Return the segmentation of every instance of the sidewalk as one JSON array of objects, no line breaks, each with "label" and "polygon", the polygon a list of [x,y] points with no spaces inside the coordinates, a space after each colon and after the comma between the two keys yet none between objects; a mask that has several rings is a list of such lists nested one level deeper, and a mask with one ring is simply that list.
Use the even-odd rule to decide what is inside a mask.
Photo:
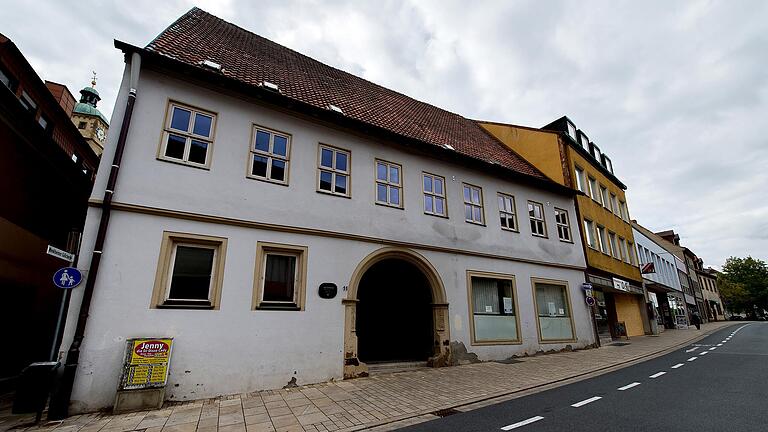
[{"label": "sidewalk", "polygon": [[[291,389],[265,391],[180,403],[173,403],[160,410],[118,415],[98,413],[73,416],[63,422],[27,427],[21,425],[34,417],[10,416],[8,411],[0,412],[0,431],[13,428],[14,432],[120,432],[135,431],[158,432],[236,432],[351,431],[373,428],[383,430],[406,425],[436,418],[435,411],[455,409],[466,410],[482,405],[484,401],[551,384],[596,372],[657,354],[702,337],[725,326],[737,324],[730,322],[717,322],[703,325],[701,330],[669,330],[657,337],[651,336],[634,337],[625,345],[610,345],[597,349],[520,358],[508,364],[489,362],[454,367],[403,372],[344,381],[309,385]],[[471,404],[475,406],[459,408]]]}]

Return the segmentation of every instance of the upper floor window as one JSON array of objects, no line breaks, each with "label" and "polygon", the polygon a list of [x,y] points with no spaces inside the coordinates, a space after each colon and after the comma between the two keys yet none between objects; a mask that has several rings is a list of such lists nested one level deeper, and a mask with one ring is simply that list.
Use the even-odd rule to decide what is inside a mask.
[{"label": "upper floor window", "polygon": [[609,198],[608,191],[606,187],[602,185],[600,185],[600,195],[601,201],[600,201],[604,208],[609,209],[610,206],[609,202]]},{"label": "upper floor window", "polygon": [[567,120],[567,132],[570,137],[575,141],[577,140],[577,136],[576,129],[575,125],[571,122]]},{"label": "upper floor window", "polygon": [[609,252],[606,235],[606,228],[600,225],[597,225],[597,237],[601,252],[605,254],[609,254]]},{"label": "upper floor window", "polygon": [[598,248],[596,239],[595,234],[594,223],[590,220],[584,218],[584,228],[586,240],[588,246],[594,249]]},{"label": "upper floor window", "polygon": [[351,153],[345,150],[320,144],[319,149],[319,154],[318,167],[319,171],[318,180],[318,191],[343,196],[349,197],[351,193],[350,188],[351,160]]},{"label": "upper floor window", "polygon": [[401,165],[376,159],[376,203],[399,208],[403,208],[402,197],[402,169]]},{"label": "upper floor window", "polygon": [[444,177],[427,173],[423,173],[424,213],[432,215],[446,217],[447,215],[446,197],[445,190],[445,181]]},{"label": "upper floor window", "polygon": [[532,234],[535,236],[545,237],[547,236],[544,212],[542,204],[532,201],[528,201],[528,208],[531,230]]},{"label": "upper floor window", "polygon": [[610,196],[610,204],[611,210],[615,215],[620,216],[620,210],[618,206],[617,197],[615,194],[611,193]]},{"label": "upper floor window", "polygon": [[629,261],[629,262],[632,266],[637,265],[636,256],[635,258],[634,251],[634,247],[633,243],[628,241],[627,244],[627,254]]},{"label": "upper floor window", "polygon": [[42,129],[47,130],[49,127],[49,121],[45,115],[41,114],[38,119],[38,124],[40,125]]},{"label": "upper floor window", "polygon": [[618,248],[617,238],[615,233],[609,231],[609,240],[611,252],[611,255],[615,258],[620,259],[621,254]]},{"label": "upper floor window", "polygon": [[603,164],[606,169],[612,173],[613,173],[613,169],[611,159],[608,157],[604,155],[603,156]]},{"label": "upper floor window", "polygon": [[484,224],[484,216],[482,192],[480,188],[469,184],[463,183],[463,193],[465,209],[465,221],[471,223]]},{"label": "upper floor window", "polygon": [[626,241],[623,237],[619,237],[618,239],[619,243],[619,247],[620,259],[623,261],[628,262],[628,255],[629,251],[627,247]]},{"label": "upper floor window", "polygon": [[21,104],[27,111],[31,113],[36,113],[37,105],[31,97],[26,91],[22,90],[20,97],[19,95],[19,100]]},{"label": "upper floor window", "polygon": [[589,138],[583,133],[581,133],[580,136],[580,144],[585,150],[589,151],[590,148],[589,143]]},{"label": "upper floor window", "polygon": [[210,163],[210,156],[215,128],[215,114],[175,103],[171,102],[169,107],[162,139],[159,158],[166,160],[199,167],[208,168]]},{"label": "upper floor window", "polygon": [[14,92],[16,88],[16,81],[13,77],[1,63],[0,65],[0,81],[5,87]]},{"label": "upper floor window", "polygon": [[290,135],[258,126],[254,125],[253,130],[252,142],[250,150],[251,154],[249,172],[249,177],[276,183],[288,184],[289,166],[290,146],[291,140]]},{"label": "upper floor window", "polygon": [[619,201],[619,206],[621,218],[626,221],[629,221],[629,217],[626,204],[624,201]]},{"label": "upper floor window", "polygon": [[596,146],[593,142],[590,147],[590,152],[595,159],[602,165],[602,154],[598,146]]},{"label": "upper floor window", "polygon": [[498,203],[499,207],[501,228],[505,230],[518,231],[516,212],[516,206],[514,197],[506,194],[498,193]]},{"label": "upper floor window", "polygon": [[586,179],[584,170],[576,165],[575,170],[575,180],[577,189],[582,192],[587,193],[586,186]]},{"label": "upper floor window", "polygon": [[588,176],[589,193],[590,197],[595,201],[599,203],[600,201],[598,188],[596,179],[590,176],[589,178]]},{"label": "upper floor window", "polygon": [[572,241],[572,237],[568,214],[566,210],[555,208],[555,218],[557,226],[558,236],[560,240],[570,242]]}]

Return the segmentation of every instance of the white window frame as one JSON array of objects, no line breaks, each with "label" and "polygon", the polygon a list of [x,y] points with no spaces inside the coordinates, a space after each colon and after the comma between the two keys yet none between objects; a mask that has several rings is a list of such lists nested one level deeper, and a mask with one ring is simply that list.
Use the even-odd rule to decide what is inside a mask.
[{"label": "white window frame", "polygon": [[625,238],[624,238],[620,236],[618,238],[619,246],[619,250],[620,260],[625,262],[629,262],[628,257],[627,259],[628,250]]},{"label": "white window frame", "polygon": [[611,256],[616,259],[620,259],[620,253],[618,249],[618,244],[617,237],[616,233],[609,231],[608,230],[609,244],[611,251]]},{"label": "white window frame", "polygon": [[[558,237],[560,241],[569,242],[573,242],[571,229],[570,224],[570,219],[567,210],[562,209],[555,207],[555,219],[558,233]],[[561,220],[564,216],[564,222]]]},{"label": "white window frame", "polygon": [[607,232],[605,227],[601,225],[597,224],[596,226],[597,236],[599,246],[602,253],[610,256],[610,253],[608,249],[608,245]]},{"label": "white window frame", "polygon": [[[404,205],[403,170],[402,165],[392,162],[379,159],[375,159],[374,168],[374,176],[375,180],[374,191],[374,196],[376,204],[394,208],[404,209]],[[378,186],[380,185],[385,186],[387,191],[387,201],[380,201],[378,195]],[[378,168],[380,164],[386,166],[387,172],[387,177],[385,181],[378,178]],[[399,200],[400,200],[399,204],[391,204],[391,192],[392,188],[398,190]],[[398,181],[394,182],[390,180],[390,174],[393,167],[398,168]]]},{"label": "white window frame", "polygon": [[635,256],[634,253],[634,245],[631,241],[627,241],[627,247],[629,259],[629,264],[634,265],[632,266],[637,265],[637,261]]},{"label": "white window frame", "polygon": [[619,204],[621,216],[620,216],[623,220],[628,222],[629,220],[628,210],[625,201],[619,200]]},{"label": "white window frame", "polygon": [[587,246],[592,249],[600,251],[597,240],[595,228],[595,224],[592,220],[584,219],[584,227],[586,239]]},{"label": "white window frame", "polygon": [[[351,151],[321,143],[318,146],[318,154],[317,165],[318,169],[317,176],[317,192],[337,196],[351,198],[351,170],[352,166],[351,159]],[[323,172],[331,173],[331,190],[321,189],[321,177]],[[336,184],[337,176],[344,176],[347,178],[346,189],[346,193],[341,193],[336,191]],[[345,154],[347,158],[347,170],[340,169],[336,166],[337,162],[337,154]],[[323,150],[331,151],[332,155],[331,167],[322,165],[322,156]]]},{"label": "white window frame", "polygon": [[[477,225],[485,226],[484,207],[484,200],[482,188],[468,183],[462,183],[462,195],[464,203],[464,208],[465,222]],[[479,199],[479,203],[473,200],[473,191],[477,191]],[[475,219],[475,209],[479,208],[480,212],[480,220]],[[470,208],[470,218],[467,218],[467,209]],[[467,194],[465,192],[469,189],[469,198],[467,198]]]},{"label": "white window frame", "polygon": [[[532,235],[537,237],[548,238],[544,207],[545,206],[541,203],[529,200],[528,203],[529,225],[531,225],[531,231]],[[544,233],[539,233],[537,229],[536,233],[533,228],[533,225],[541,224]],[[537,206],[540,210],[541,218],[535,217],[535,210]]]},{"label": "white window frame", "polygon": [[620,217],[620,210],[618,207],[618,202],[617,197],[614,193],[610,193],[610,204],[612,213],[615,215]]},{"label": "white window frame", "polygon": [[[217,114],[175,101],[169,101],[168,104],[164,126],[160,144],[158,151],[157,159],[169,162],[206,169],[210,168],[215,137],[215,133],[217,120]],[[187,127],[193,131],[183,131],[171,128],[171,124],[173,116],[174,108],[190,111],[190,120]],[[167,152],[167,146],[171,134],[185,139],[184,151],[181,159],[165,155]],[[192,140],[198,141],[207,144],[204,164],[188,160],[192,144]],[[209,136],[198,135],[194,133],[194,124],[197,114],[211,118],[211,124]]]},{"label": "white window frame", "polygon": [[[440,217],[448,218],[448,211],[446,189],[446,182],[443,176],[438,175],[427,172],[422,172],[422,181],[423,201],[422,205],[424,213],[430,215]],[[435,180],[438,180],[442,182],[442,193],[435,192]],[[430,179],[432,186],[432,191],[427,191],[424,185],[424,181],[427,177]],[[443,212],[441,213],[437,212],[436,200],[442,200],[443,204]],[[426,205],[427,197],[431,197],[432,201],[431,211],[426,210]]]},{"label": "white window frame", "polygon": [[599,185],[600,191],[600,201],[603,207],[610,210],[609,197],[609,192],[607,187],[601,184]]},{"label": "white window frame", "polygon": [[598,184],[598,180],[590,176],[588,176],[588,182],[590,193],[590,197],[596,202],[600,203]]},{"label": "white window frame", "polygon": [[576,189],[587,194],[586,175],[584,169],[578,166],[575,166],[575,173],[576,185]]},{"label": "white window frame", "polygon": [[[276,184],[289,185],[290,158],[292,143],[291,135],[280,131],[254,124],[252,126],[251,140],[249,147],[249,153],[247,177],[253,179]],[[260,176],[253,173],[254,159],[255,155],[267,159],[265,176]],[[259,150],[255,149],[256,143],[256,138],[259,131],[266,133],[270,135],[267,151]],[[282,161],[284,164],[284,178],[281,180],[271,178],[273,164],[273,160]],[[286,156],[274,153],[274,142],[276,135],[286,139]]]},{"label": "white window frame", "polygon": [[[515,232],[519,232],[519,228],[516,209],[516,203],[515,198],[513,195],[497,192],[497,199],[499,207],[499,219],[502,230]],[[501,223],[502,218],[506,222],[507,226]],[[509,228],[509,222],[511,221],[513,226]]]}]

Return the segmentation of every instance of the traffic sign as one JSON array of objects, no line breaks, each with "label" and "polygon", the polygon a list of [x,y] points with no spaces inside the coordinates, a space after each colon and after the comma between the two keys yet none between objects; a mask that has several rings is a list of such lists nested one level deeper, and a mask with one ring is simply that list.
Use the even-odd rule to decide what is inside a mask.
[{"label": "traffic sign", "polygon": [[54,273],[53,279],[54,285],[60,288],[64,289],[68,289],[73,288],[77,286],[81,283],[82,279],[82,275],[79,270],[73,267],[66,267],[60,269]]},{"label": "traffic sign", "polygon": [[74,262],[75,255],[71,253],[57,248],[49,245],[47,247],[47,254],[48,254],[66,261],[70,262]]},{"label": "traffic sign", "polygon": [[593,306],[595,305],[595,301],[594,297],[586,297],[586,302],[589,306]]}]

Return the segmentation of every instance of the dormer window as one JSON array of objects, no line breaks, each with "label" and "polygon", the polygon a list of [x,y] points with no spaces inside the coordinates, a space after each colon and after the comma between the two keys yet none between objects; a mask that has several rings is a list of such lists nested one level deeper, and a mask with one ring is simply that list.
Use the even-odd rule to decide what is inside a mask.
[{"label": "dormer window", "polygon": [[603,163],[604,167],[610,171],[612,174],[613,172],[613,170],[612,163],[609,157],[603,155]]},{"label": "dormer window", "polygon": [[590,150],[591,155],[600,163],[602,164],[602,154],[599,148],[593,143],[591,143]]},{"label": "dormer window", "polygon": [[589,143],[589,139],[583,132],[581,133],[580,134],[580,144],[584,150],[585,148],[588,152],[590,148]]},{"label": "dormer window", "polygon": [[567,132],[570,137],[575,141],[577,141],[577,135],[576,128],[574,124],[568,120],[566,120],[567,124]]}]

